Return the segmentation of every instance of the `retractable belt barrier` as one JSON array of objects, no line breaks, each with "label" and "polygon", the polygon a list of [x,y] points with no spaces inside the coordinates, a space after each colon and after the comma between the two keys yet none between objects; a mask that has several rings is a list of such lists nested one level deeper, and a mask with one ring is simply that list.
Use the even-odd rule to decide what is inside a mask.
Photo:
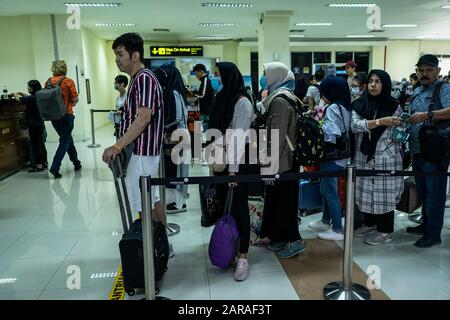
[{"label": "retractable belt barrier", "polygon": [[102,112],[106,113],[107,111],[108,113],[112,110],[100,109],[90,109],[91,117],[91,131],[92,143],[86,147],[91,148],[97,148],[101,146],[100,144],[96,144],[95,140],[95,136],[94,119],[94,113],[97,112]]},{"label": "retractable belt barrier", "polygon": [[353,223],[355,199],[356,177],[361,177],[428,176],[443,176],[450,177],[450,172],[391,171],[389,170],[357,170],[355,165],[351,164],[345,169],[336,171],[291,173],[271,175],[249,175],[227,176],[211,176],[168,178],[152,178],[148,176],[142,176],[140,182],[143,210],[142,215],[143,225],[145,285],[146,300],[152,300],[156,299],[155,294],[154,271],[153,262],[153,250],[151,220],[152,213],[151,204],[151,193],[150,191],[152,186],[167,186],[191,184],[200,184],[249,183],[283,181],[293,181],[301,179],[311,179],[341,177],[346,177],[346,218],[344,240],[343,265],[343,272],[342,281],[333,282],[326,285],[323,290],[324,298],[330,300],[370,300],[370,292],[363,286],[352,282],[353,260]]},{"label": "retractable belt barrier", "polygon": [[[303,179],[334,178],[332,177],[346,177],[347,169],[335,171],[291,173],[271,175],[248,175],[226,176],[209,176],[187,177],[165,178],[154,178],[147,180],[154,186],[162,186],[185,185],[196,184],[200,185],[205,184],[222,184],[235,182],[236,183],[252,183],[270,181],[287,181]],[[409,171],[372,170],[359,170],[355,169],[354,171],[355,176],[360,177],[367,177],[372,176],[376,177],[385,176],[439,176],[445,176],[450,177],[450,172],[431,172]]]}]

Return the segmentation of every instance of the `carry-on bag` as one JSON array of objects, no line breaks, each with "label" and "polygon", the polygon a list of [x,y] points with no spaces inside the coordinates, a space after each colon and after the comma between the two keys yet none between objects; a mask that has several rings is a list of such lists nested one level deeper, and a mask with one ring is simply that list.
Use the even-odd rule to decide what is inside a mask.
[{"label": "carry-on bag", "polygon": [[[128,295],[134,295],[136,289],[140,289],[145,287],[143,246],[142,223],[141,218],[133,221],[126,187],[124,171],[120,161],[117,157],[112,163],[111,168],[113,172],[114,181],[117,194],[124,233],[119,243],[119,247],[123,274],[124,288]],[[155,277],[155,281],[160,281],[166,271],[169,257],[169,246],[166,228],[160,221],[152,221],[153,243],[153,256]]]}]

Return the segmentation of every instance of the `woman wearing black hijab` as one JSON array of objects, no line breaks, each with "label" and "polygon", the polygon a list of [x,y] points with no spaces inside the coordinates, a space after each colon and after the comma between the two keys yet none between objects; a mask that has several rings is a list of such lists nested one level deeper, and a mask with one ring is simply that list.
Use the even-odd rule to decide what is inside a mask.
[{"label": "woman wearing black hijab", "polygon": [[[356,136],[356,144],[355,163],[358,170],[402,170],[401,143],[392,139],[394,128],[400,124],[401,108],[391,96],[391,89],[392,83],[389,75],[384,70],[372,70],[369,75],[368,90],[352,104],[353,109],[352,118],[352,129]],[[394,212],[396,205],[399,201],[404,187],[403,177],[393,177],[378,176],[374,177],[358,177],[356,184],[356,202],[359,209],[364,215],[363,226],[355,231],[355,236],[360,237],[364,236],[366,244],[377,245],[392,241],[392,234],[394,227]]]},{"label": "woman wearing black hijab", "polygon": [[[343,170],[349,161],[351,153],[348,147],[350,146],[349,139],[351,109],[350,105],[351,99],[349,86],[345,80],[338,77],[330,76],[321,81],[319,89],[322,98],[327,105],[324,111],[323,126],[326,158],[320,164],[320,172]],[[342,211],[340,204],[338,190],[338,178],[322,178],[320,182],[320,190],[323,202],[323,212],[322,219],[315,222],[310,223],[309,226],[312,230],[323,231],[318,234],[319,239],[339,241],[343,240]]]},{"label": "woman wearing black hijab", "polygon": [[[159,67],[155,70],[155,74],[163,90],[164,112],[165,110],[164,121],[164,141],[163,148],[164,152],[165,178],[176,177],[188,177],[189,165],[183,163],[177,166],[171,159],[171,152],[173,147],[176,143],[170,141],[171,135],[175,129],[187,130],[187,101],[185,87],[179,70],[174,66],[170,64],[166,64]],[[185,202],[187,194],[187,185],[180,186],[168,186],[166,194],[166,209],[167,213],[174,213],[186,211],[186,206]]]},{"label": "woman wearing black hijab", "polygon": [[[245,133],[250,127],[253,114],[253,107],[251,103],[251,99],[246,90],[242,76],[236,65],[230,62],[217,63],[223,88],[216,96],[214,106],[210,114],[209,125],[209,129],[219,129],[224,136],[227,129],[242,129]],[[231,213],[235,219],[240,236],[240,242],[239,255],[236,266],[235,273],[235,280],[242,281],[248,278],[249,272],[249,267],[247,258],[250,241],[250,221],[248,203],[248,192],[247,183],[240,184],[230,183],[228,187],[233,187],[233,199]],[[242,174],[246,174],[248,165],[248,160],[245,156],[245,164],[239,164],[242,156],[249,154],[245,151],[248,145],[244,137],[238,137],[237,142],[237,151],[234,155],[234,159],[229,159],[232,154],[228,153],[228,163],[232,160],[234,164],[227,165],[223,172],[215,172],[214,175],[228,175],[232,176]],[[223,200],[225,200],[228,189],[226,185],[217,185],[218,196]],[[225,148],[227,152],[233,148],[229,143],[234,140],[227,135],[226,144]]]}]

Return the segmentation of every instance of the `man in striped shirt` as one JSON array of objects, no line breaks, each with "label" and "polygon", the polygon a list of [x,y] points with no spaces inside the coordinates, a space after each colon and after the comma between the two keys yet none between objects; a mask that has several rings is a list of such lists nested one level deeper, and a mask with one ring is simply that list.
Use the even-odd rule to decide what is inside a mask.
[{"label": "man in striped shirt", "polygon": [[[131,77],[119,130],[119,139],[117,143],[105,149],[102,158],[107,163],[111,162],[127,146],[134,143],[133,151],[127,169],[126,179],[131,208],[135,211],[142,212],[140,189],[140,176],[149,175],[153,177],[157,175],[161,150],[163,130],[163,96],[161,87],[153,73],[144,67],[143,60],[143,40],[137,33],[125,33],[115,40],[112,47],[116,56],[116,63],[120,71],[126,73]],[[159,196],[156,187],[152,187],[152,207],[159,206]]]}]

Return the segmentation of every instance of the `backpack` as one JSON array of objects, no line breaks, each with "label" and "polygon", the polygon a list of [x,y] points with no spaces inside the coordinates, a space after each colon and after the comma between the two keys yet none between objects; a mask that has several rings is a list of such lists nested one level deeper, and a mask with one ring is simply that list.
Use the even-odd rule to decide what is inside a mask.
[{"label": "backpack", "polygon": [[36,103],[39,111],[43,120],[46,121],[60,120],[64,118],[64,117],[67,112],[67,107],[64,102],[62,92],[60,85],[67,78],[64,76],[53,86],[51,83],[51,78],[48,79],[44,88],[36,92]]},{"label": "backpack", "polygon": [[[421,153],[424,159],[429,162],[441,165],[445,160],[450,158],[450,130],[449,121],[430,121],[422,125],[419,131],[419,141]],[[438,101],[440,94],[441,87],[445,84],[439,81],[433,91],[430,104],[427,111],[431,111],[433,107]]]},{"label": "backpack", "polygon": [[213,265],[222,269],[226,269],[232,262],[237,255],[239,244],[239,234],[235,219],[232,217],[231,212],[233,193],[233,187],[230,187],[227,196],[224,214],[217,222],[212,233],[209,245],[209,255],[212,265]]},{"label": "backpack", "polygon": [[294,164],[297,166],[311,166],[320,162],[324,156],[324,133],[318,121],[306,114],[306,111],[301,103],[298,99],[292,99],[285,94],[281,94],[276,97],[280,97],[284,99],[293,107],[296,112],[297,122],[296,146],[294,148]]}]

